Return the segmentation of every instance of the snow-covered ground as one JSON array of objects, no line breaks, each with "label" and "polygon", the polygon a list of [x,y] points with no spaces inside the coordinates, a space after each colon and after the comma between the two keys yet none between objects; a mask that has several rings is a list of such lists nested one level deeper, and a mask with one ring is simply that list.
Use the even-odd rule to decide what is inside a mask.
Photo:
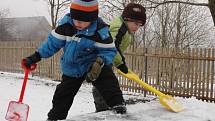
[{"label": "snow-covered ground", "polygon": [[[174,113],[167,110],[160,104],[158,99],[149,102],[143,103],[138,103],[130,105],[127,105],[128,111],[128,115],[125,116],[121,115],[116,115],[111,112],[91,113],[95,111],[91,90],[91,85],[82,85],[81,89],[76,96],[72,107],[67,118],[67,121],[86,121],[93,120],[100,121],[98,120],[113,121],[135,120],[142,121],[215,121],[215,103],[208,103],[197,100],[194,98],[185,99],[183,98],[176,98],[179,103],[183,104],[187,108],[182,112],[178,113]],[[51,107],[51,102],[54,91],[56,86],[59,82],[54,82],[48,79],[36,77],[29,76],[30,79],[28,81],[24,99],[23,102],[30,106],[30,110],[29,114],[28,121],[45,121],[47,117],[47,113]],[[7,109],[9,101],[17,101],[19,97],[24,75],[22,74],[17,74],[4,72],[0,72],[0,121],[5,121],[5,116]],[[124,96],[126,100],[130,98],[140,99],[144,97],[140,95],[135,94],[135,96],[125,95]],[[146,99],[153,99],[155,98],[150,96]]]}]

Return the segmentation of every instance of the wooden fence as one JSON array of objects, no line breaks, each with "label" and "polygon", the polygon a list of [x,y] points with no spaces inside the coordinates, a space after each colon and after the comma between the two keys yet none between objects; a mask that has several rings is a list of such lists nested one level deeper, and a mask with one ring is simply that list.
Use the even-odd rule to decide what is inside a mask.
[{"label": "wooden fence", "polygon": [[[215,102],[215,82],[214,80],[215,76],[214,72],[215,68],[214,66],[215,62],[215,48],[196,48],[181,50],[176,50],[172,48],[143,48],[133,45],[128,50],[125,54],[126,54],[126,58],[127,64],[131,69],[139,75],[142,80],[163,92],[167,94],[184,97],[189,97],[193,96],[199,99],[208,101]],[[33,53],[36,49],[42,42],[0,42],[0,71],[17,72],[24,72],[21,68],[21,59]],[[59,60],[60,56],[62,52],[60,51],[54,56],[48,59],[39,62],[38,67],[33,74],[39,76],[48,77],[54,80],[61,80],[61,74]],[[125,90],[133,92],[148,94],[153,94],[145,90],[139,85],[132,81],[124,78],[118,75],[119,80],[122,90]]]}]

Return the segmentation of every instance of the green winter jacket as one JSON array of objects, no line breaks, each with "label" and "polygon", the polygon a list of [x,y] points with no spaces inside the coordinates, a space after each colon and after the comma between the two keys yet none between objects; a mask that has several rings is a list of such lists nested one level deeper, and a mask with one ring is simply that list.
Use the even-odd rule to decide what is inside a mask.
[{"label": "green winter jacket", "polygon": [[113,63],[116,67],[126,62],[125,61],[123,54],[122,54],[127,48],[134,40],[134,34],[130,32],[127,26],[127,23],[121,18],[123,17],[118,17],[116,18],[112,21],[111,21],[110,25],[110,29],[111,35],[113,39],[115,42],[116,47],[118,51],[116,56],[114,58]]}]

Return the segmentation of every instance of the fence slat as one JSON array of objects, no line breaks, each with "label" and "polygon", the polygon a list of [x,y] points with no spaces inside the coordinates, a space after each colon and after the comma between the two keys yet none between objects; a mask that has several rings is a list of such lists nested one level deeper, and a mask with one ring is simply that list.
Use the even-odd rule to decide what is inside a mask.
[{"label": "fence slat", "polygon": [[[206,60],[203,60],[203,72],[202,85],[202,96],[204,99],[205,95],[205,87],[206,77],[205,79],[206,73]],[[207,52],[205,48],[204,51],[204,55],[203,55],[206,59],[207,55]]]},{"label": "fence slat", "polygon": [[[193,96],[195,87],[194,88],[195,82],[194,82],[195,68],[195,60],[191,60],[191,65],[190,78],[191,76],[190,80],[190,84],[189,91],[190,95],[188,96]],[[192,56],[195,56],[195,50],[196,49],[192,48],[191,53]]]},{"label": "fence slat", "polygon": [[[186,63],[187,61],[187,67],[186,80],[186,97],[189,97],[189,93],[190,81],[190,75],[191,71],[190,73],[192,67],[191,64],[191,60],[187,60]],[[191,51],[189,47],[187,50],[187,56],[191,57],[189,56],[191,56],[191,52],[189,51]]]},{"label": "fence slat", "polygon": [[[206,71],[207,69],[206,78],[206,97],[208,100],[209,96],[209,90],[210,90],[209,86],[210,82],[209,83],[210,77],[210,72],[211,68],[210,70],[211,65],[210,67],[210,61],[207,61],[207,67]],[[210,47],[207,51],[207,55],[209,55],[206,57],[210,58],[211,56],[211,51]]]},{"label": "fence slat", "polygon": [[[195,60],[195,65],[194,63],[195,67],[195,82],[194,95],[197,95],[198,93],[198,80],[199,66],[199,60]],[[195,54],[198,58],[199,54],[199,50],[197,47],[195,50]]]},{"label": "fence slat", "polygon": [[[215,63],[213,60],[212,62],[211,66],[212,64],[211,69],[211,84],[210,97],[211,100],[215,99],[215,93],[214,88],[215,90],[215,85],[214,74],[215,76],[214,69],[215,71],[214,63]],[[215,50],[213,47],[212,52],[212,58],[214,58],[215,56]]]},{"label": "fence slat", "polygon": [[[200,98],[202,96],[201,92],[202,94],[202,87],[201,89],[202,81],[202,60],[200,60],[199,65],[199,72],[198,70],[199,74],[198,73],[199,77],[198,88],[198,97],[196,98]],[[200,48],[200,58],[204,57],[203,56],[202,52],[202,48]]]}]

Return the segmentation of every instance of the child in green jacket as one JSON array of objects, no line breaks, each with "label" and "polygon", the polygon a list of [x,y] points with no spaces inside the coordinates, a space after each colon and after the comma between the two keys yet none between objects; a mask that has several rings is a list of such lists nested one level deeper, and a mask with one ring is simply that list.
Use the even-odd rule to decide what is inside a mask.
[{"label": "child in green jacket", "polygon": [[[127,73],[128,73],[128,68],[126,64],[125,58],[123,54],[123,53],[126,49],[134,40],[134,33],[141,27],[145,24],[146,20],[146,16],[145,9],[142,5],[133,3],[129,3],[125,8],[121,16],[116,18],[112,21],[110,25],[110,29],[111,35],[114,41],[115,41],[115,45],[117,49],[117,54],[114,58],[113,62],[114,66],[121,70],[122,72]],[[101,111],[108,110],[110,106],[108,106],[98,90],[94,87],[93,88],[93,95],[95,103],[96,111],[97,112]],[[125,104],[117,108],[121,108],[121,113],[126,113],[126,109]],[[117,79],[114,75],[115,79],[116,81]],[[111,73],[113,72],[108,72]]]}]

